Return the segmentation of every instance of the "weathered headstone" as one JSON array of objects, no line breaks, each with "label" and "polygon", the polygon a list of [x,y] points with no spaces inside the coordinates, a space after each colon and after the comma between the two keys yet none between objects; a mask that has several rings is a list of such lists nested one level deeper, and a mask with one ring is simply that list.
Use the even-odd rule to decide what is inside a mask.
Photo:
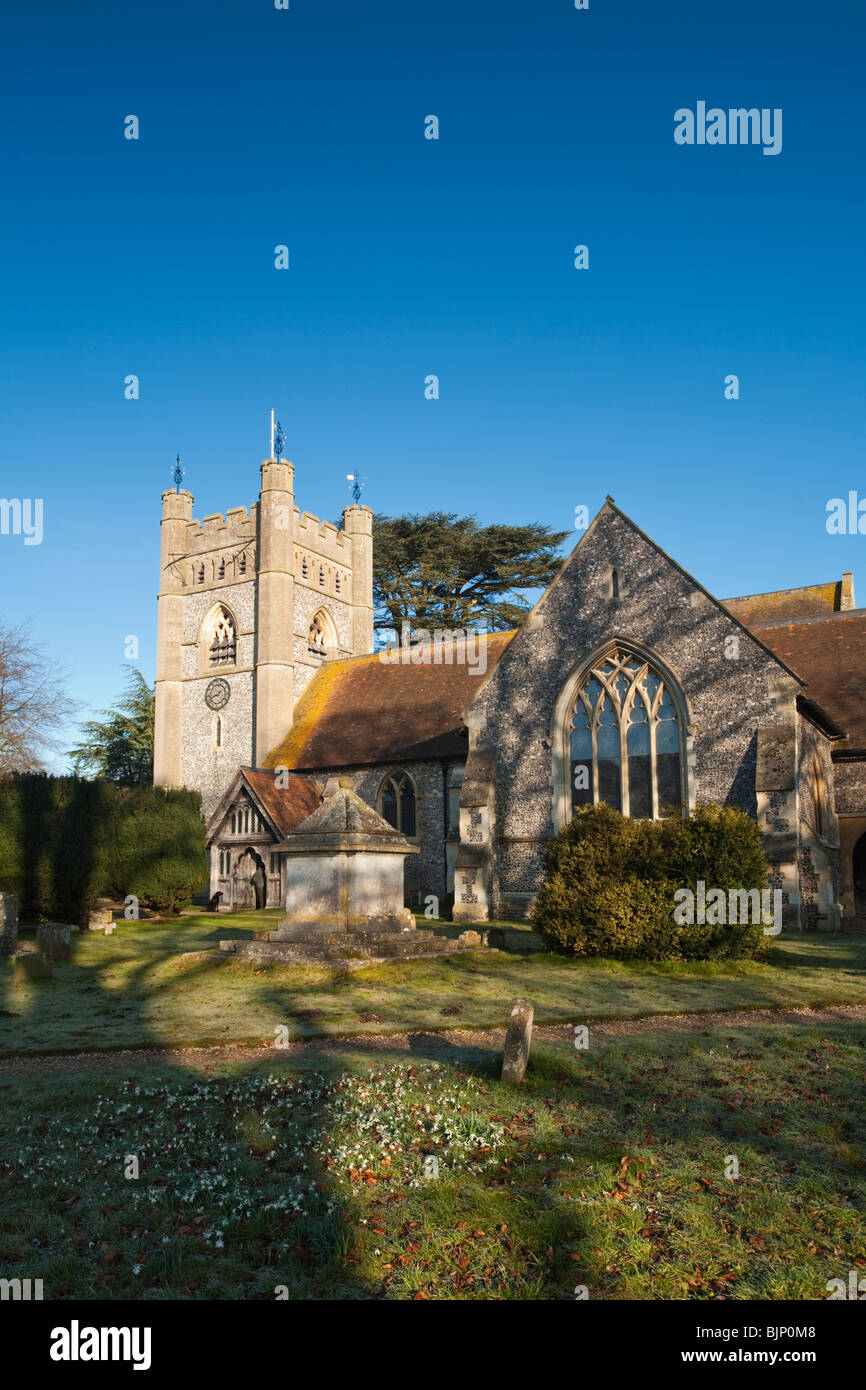
[{"label": "weathered headstone", "polygon": [[37,935],[37,951],[56,959],[65,959],[69,957],[70,951],[71,928],[68,926],[52,924],[46,924],[38,928]]},{"label": "weathered headstone", "polygon": [[53,959],[41,953],[42,952],[31,952],[17,955],[14,960],[14,983],[27,982],[40,979],[51,978],[53,974]]},{"label": "weathered headstone", "polygon": [[519,1084],[524,1079],[529,1058],[534,1014],[534,1007],[529,1001],[519,1000],[513,1005],[506,1035],[501,1076],[502,1081]]},{"label": "weathered headstone", "polygon": [[461,946],[468,947],[480,947],[483,943],[481,934],[473,930],[466,930],[459,935],[458,941]]},{"label": "weathered headstone", "polygon": [[113,919],[113,915],[110,908],[93,908],[89,910],[87,928],[92,931],[105,931],[106,927],[111,926]]},{"label": "weathered headstone", "polygon": [[0,956],[8,956],[13,955],[17,947],[18,929],[18,916],[17,901],[14,895],[10,893],[0,893]]}]

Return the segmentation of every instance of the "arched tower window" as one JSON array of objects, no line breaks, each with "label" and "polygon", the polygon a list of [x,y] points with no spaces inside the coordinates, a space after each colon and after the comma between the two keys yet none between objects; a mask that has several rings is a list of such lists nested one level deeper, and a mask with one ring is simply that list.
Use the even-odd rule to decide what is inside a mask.
[{"label": "arched tower window", "polygon": [[408,837],[414,837],[416,833],[417,815],[417,802],[415,784],[406,772],[397,772],[386,777],[380,787],[377,802],[378,813],[394,828]]},{"label": "arched tower window", "polygon": [[203,640],[207,647],[208,663],[211,667],[234,664],[237,656],[237,631],[234,617],[225,605],[219,605],[211,611],[206,620],[202,634]]},{"label": "arched tower window", "polygon": [[307,639],[308,649],[311,653],[321,657],[333,656],[337,653],[338,641],[336,629],[333,619],[326,609],[320,608],[314,615],[309,625]]},{"label": "arched tower window", "polygon": [[674,813],[684,804],[684,754],[683,701],[681,695],[648,660],[622,647],[609,648],[585,673],[569,705],[568,739],[572,809],[604,801],[627,816],[638,818],[660,818]]}]

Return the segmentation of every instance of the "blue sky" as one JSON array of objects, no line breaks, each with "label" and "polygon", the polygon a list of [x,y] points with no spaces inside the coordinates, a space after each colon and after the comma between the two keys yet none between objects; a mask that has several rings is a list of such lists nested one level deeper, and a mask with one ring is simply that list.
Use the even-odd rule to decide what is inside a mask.
[{"label": "blue sky", "polygon": [[[866,604],[866,536],[828,536],[826,500],[866,486],[863,452],[864,403],[862,6],[851,0],[731,0],[723,6],[600,0],[577,12],[571,0],[293,1],[286,12],[263,0],[132,5],[47,3],[4,16],[0,177],[0,496],[44,499],[43,543],[0,535],[0,616],[28,620],[89,711],[115,701],[123,681],[125,635],[139,636],[142,670],[154,674],[160,497],[179,450],[198,516],[255,500],[271,405],[285,426],[300,507],[333,519],[347,501],[345,474],[358,468],[368,479],[364,500],[377,511],[474,511],[483,522],[536,520],[569,530],[578,504],[595,513],[606,493],[719,597],[826,580],[852,568]],[[674,144],[674,111],[697,104],[783,109],[783,151]],[[574,270],[573,246],[589,245],[590,269]],[[124,377],[140,377],[140,400],[124,400]],[[140,140],[123,139],[126,115],[140,117]],[[290,270],[274,269],[274,246],[289,246]],[[440,400],[424,399],[427,374],[440,376]],[[426,115],[439,116],[440,140],[424,140]],[[724,378],[739,376],[740,399],[724,399]]]}]

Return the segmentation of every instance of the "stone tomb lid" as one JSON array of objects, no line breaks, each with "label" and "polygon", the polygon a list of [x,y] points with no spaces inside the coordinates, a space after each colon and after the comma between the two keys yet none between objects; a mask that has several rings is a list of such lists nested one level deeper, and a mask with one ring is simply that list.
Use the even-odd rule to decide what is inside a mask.
[{"label": "stone tomb lid", "polygon": [[352,780],[346,777],[330,777],[326,784],[322,803],[281,842],[275,848],[276,852],[301,854],[368,851],[412,854],[419,853],[419,846],[412,843],[360,798],[354,790]]}]

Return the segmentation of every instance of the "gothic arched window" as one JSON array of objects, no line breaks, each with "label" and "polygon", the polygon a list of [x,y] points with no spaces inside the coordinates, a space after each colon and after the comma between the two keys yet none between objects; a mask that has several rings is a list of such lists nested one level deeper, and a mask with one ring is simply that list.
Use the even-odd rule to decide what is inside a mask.
[{"label": "gothic arched window", "polygon": [[320,614],[316,614],[311,621],[308,631],[308,648],[317,655],[325,655],[327,650],[327,644],[325,627]]},{"label": "gothic arched window", "polygon": [[408,837],[414,837],[416,833],[416,790],[413,781],[406,773],[398,772],[385,778],[379,790],[378,803],[379,814],[395,829]]},{"label": "gothic arched window", "polygon": [[337,632],[333,619],[326,609],[320,608],[314,615],[309,625],[307,638],[308,650],[317,656],[324,657],[336,654],[338,646]]},{"label": "gothic arched window", "polygon": [[570,740],[571,808],[604,801],[631,818],[661,818],[679,809],[683,803],[683,733],[679,699],[675,701],[664,679],[646,659],[615,647],[586,672],[571,706]]},{"label": "gothic arched window", "polygon": [[212,628],[212,638],[209,648],[210,665],[233,664],[236,660],[237,641],[235,623],[227,608],[219,606],[214,614]]}]

